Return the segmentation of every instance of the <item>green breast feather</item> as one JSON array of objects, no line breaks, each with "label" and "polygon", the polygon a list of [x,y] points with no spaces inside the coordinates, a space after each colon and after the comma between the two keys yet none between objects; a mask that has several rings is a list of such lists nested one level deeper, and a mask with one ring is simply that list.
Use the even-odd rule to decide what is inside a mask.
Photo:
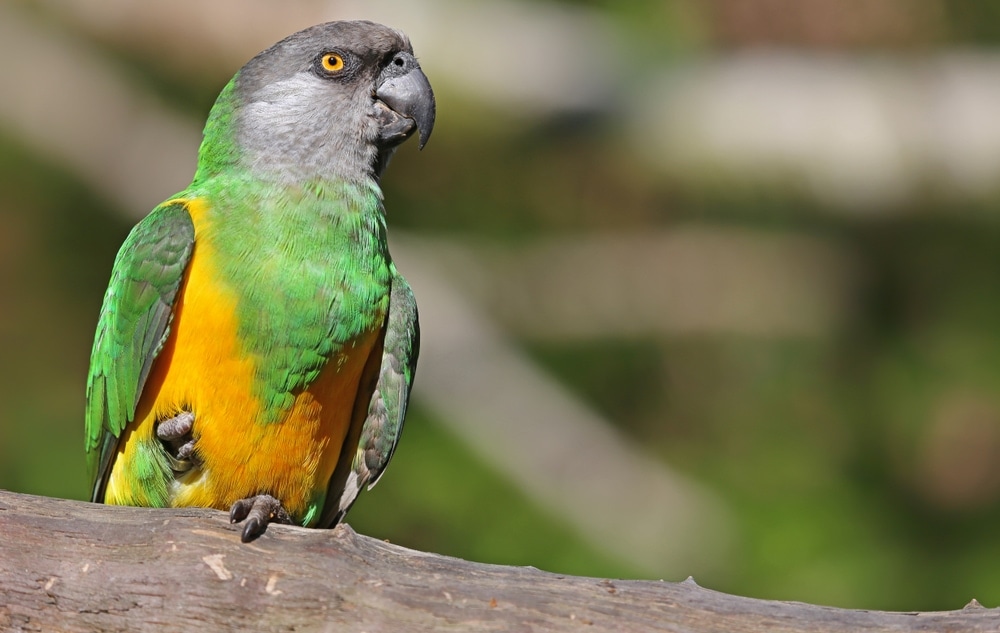
[{"label": "green breast feather", "polygon": [[294,399],[295,392],[310,384],[328,362],[334,362],[352,340],[381,327],[387,313],[391,263],[386,246],[384,217],[377,189],[344,184],[311,188],[304,191],[277,190],[272,186],[248,178],[232,184],[218,177],[192,193],[212,200],[203,238],[211,241],[221,267],[221,280],[237,294],[238,337],[257,364],[256,392],[263,404],[267,422],[275,421]]}]

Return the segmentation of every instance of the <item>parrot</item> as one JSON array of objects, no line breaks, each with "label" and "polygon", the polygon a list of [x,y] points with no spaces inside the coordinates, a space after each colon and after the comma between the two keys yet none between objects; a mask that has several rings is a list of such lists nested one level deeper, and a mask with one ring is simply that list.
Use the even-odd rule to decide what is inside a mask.
[{"label": "parrot", "polygon": [[92,474],[92,502],[149,507],[209,507],[229,512],[230,523],[243,523],[240,538],[245,542],[258,538],[272,522],[330,528],[340,522],[361,491],[378,482],[400,439],[419,354],[419,326],[415,295],[389,256],[381,177],[396,147],[415,134],[422,150],[433,129],[437,107],[431,86],[404,33],[369,21],[339,21],[316,25],[286,37],[247,62],[223,88],[207,117],[192,184],[156,207],[131,230],[117,254],[98,319],[86,387],[85,447]]}]

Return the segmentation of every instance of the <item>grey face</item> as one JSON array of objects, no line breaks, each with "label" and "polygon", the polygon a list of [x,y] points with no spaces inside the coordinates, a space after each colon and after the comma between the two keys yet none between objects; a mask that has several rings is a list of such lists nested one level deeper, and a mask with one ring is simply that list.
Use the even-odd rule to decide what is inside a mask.
[{"label": "grey face", "polygon": [[354,181],[379,176],[394,148],[418,131],[421,147],[429,138],[435,119],[435,102],[431,87],[412,52],[411,44],[402,33],[372,22],[332,22],[315,26],[288,37],[252,59],[238,74],[236,89],[240,106],[236,112],[237,138],[244,162],[258,175],[299,181],[320,178],[341,178]]}]

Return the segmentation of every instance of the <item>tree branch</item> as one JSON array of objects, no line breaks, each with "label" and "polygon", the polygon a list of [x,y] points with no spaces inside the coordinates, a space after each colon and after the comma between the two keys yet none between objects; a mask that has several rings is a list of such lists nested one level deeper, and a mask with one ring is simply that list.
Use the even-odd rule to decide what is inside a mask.
[{"label": "tree branch", "polygon": [[959,611],[928,613],[897,613],[850,610],[744,598],[703,589],[690,580],[682,583],[607,580],[557,575],[535,569],[489,565],[414,551],[356,534],[347,526],[322,531],[273,524],[259,540],[244,545],[224,513],[202,509],[161,510],[105,506],[0,491],[0,630],[63,631],[279,630],[424,631],[451,630],[502,631],[606,631],[767,632],[949,631],[953,633],[996,630],[1000,610],[972,606]]}]

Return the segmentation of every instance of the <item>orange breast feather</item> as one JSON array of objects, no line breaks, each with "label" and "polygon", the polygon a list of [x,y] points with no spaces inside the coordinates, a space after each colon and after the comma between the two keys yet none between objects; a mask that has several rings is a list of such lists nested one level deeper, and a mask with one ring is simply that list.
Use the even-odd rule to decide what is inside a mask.
[{"label": "orange breast feather", "polygon": [[330,360],[317,379],[306,389],[296,395],[293,405],[276,421],[264,423],[260,402],[253,391],[255,360],[245,355],[237,335],[236,294],[219,283],[215,254],[206,235],[205,205],[188,203],[195,225],[196,245],[178,296],[169,339],[154,365],[139,402],[135,419],[126,430],[107,485],[106,503],[134,503],[137,443],[155,441],[155,422],[191,409],[195,415],[193,434],[202,466],[185,473],[174,482],[171,505],[213,507],[226,510],[237,500],[266,492],[281,500],[291,515],[301,519],[310,503],[325,491],[349,426],[362,370],[380,331],[374,330],[345,348],[346,352]]}]

